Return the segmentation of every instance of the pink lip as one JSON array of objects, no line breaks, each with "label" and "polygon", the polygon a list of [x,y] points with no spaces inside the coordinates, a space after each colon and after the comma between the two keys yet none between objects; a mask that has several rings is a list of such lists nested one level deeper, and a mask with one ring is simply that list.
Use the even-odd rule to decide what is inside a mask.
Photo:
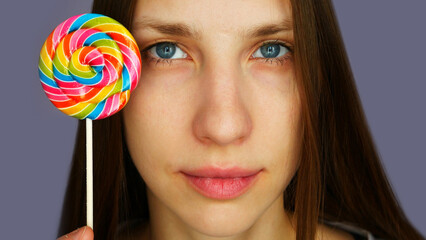
[{"label": "pink lip", "polygon": [[201,169],[186,171],[181,171],[189,181],[190,185],[203,195],[210,198],[222,200],[235,198],[246,192],[253,184],[252,184],[262,170],[252,170],[242,169],[237,167],[225,169],[211,167],[201,168]]}]

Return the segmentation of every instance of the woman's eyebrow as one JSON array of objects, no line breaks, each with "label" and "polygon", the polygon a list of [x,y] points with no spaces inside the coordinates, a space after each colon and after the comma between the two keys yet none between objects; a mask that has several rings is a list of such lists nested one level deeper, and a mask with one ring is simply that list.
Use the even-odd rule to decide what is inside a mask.
[{"label": "woman's eyebrow", "polygon": [[[144,17],[134,22],[133,26],[133,30],[145,28],[150,28],[167,35],[172,35],[195,39],[200,40],[202,35],[200,31],[186,24],[182,23],[170,23],[166,22],[156,19]],[[281,32],[285,32],[292,31],[293,28],[292,21],[288,19],[284,19],[281,23],[274,23],[255,26],[251,28],[244,30],[240,30],[238,34],[244,38],[255,38],[275,34]]]},{"label": "woman's eyebrow", "polygon": [[280,23],[275,23],[262,25],[251,28],[247,30],[243,30],[241,34],[244,38],[254,38],[271,35],[281,32],[291,32],[293,29],[293,25],[291,20],[289,19],[285,19]]},{"label": "woman's eyebrow", "polygon": [[153,29],[161,33],[169,35],[174,35],[179,36],[196,39],[200,39],[202,37],[201,36],[200,32],[193,28],[185,24],[181,23],[169,23],[165,22],[155,19],[144,17],[137,21],[133,24],[133,28],[134,30],[138,29],[149,28]]}]

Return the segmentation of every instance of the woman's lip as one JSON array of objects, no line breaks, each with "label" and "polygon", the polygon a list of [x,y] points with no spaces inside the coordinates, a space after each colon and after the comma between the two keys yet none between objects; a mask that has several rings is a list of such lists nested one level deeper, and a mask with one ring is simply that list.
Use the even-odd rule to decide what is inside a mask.
[{"label": "woman's lip", "polygon": [[206,197],[221,200],[232,199],[237,197],[243,194],[252,186],[254,182],[257,178],[262,170],[258,170],[254,171],[237,168],[226,169],[206,168],[201,171],[197,169],[196,173],[192,172],[190,173],[182,172],[188,181],[190,186],[194,188],[198,192]]},{"label": "woman's lip", "polygon": [[251,169],[245,169],[238,167],[227,168],[207,167],[203,167],[205,168],[201,168],[193,170],[186,170],[182,171],[184,174],[196,177],[213,178],[231,178],[246,177],[257,174],[257,173],[261,171],[261,169],[249,170]]}]

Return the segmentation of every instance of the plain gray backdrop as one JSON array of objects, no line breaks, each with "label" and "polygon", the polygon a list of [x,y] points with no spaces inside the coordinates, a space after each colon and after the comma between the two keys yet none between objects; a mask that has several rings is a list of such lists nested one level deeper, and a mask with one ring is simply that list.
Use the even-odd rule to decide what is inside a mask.
[{"label": "plain gray backdrop", "polygon": [[[38,77],[37,68],[39,52],[44,41],[53,29],[64,20],[71,16],[90,11],[91,1],[77,0],[46,0],[28,1],[2,1],[0,12],[1,35],[0,42],[1,89],[0,98],[1,115],[0,122],[0,229],[0,239],[55,239],[71,160],[77,121],[56,110],[43,93]],[[426,26],[426,1],[422,0],[398,1],[394,0],[334,0],[335,7],[351,64],[367,118],[384,165],[398,198],[410,221],[419,229],[422,234],[426,236],[426,177],[424,173],[426,169],[426,126],[426,96],[425,92],[426,84],[425,72],[426,66]]]}]

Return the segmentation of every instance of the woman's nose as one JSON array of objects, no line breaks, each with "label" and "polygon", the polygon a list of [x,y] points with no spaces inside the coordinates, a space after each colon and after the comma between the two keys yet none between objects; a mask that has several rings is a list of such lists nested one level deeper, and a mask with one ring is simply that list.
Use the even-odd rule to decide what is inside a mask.
[{"label": "woman's nose", "polygon": [[233,144],[241,144],[249,138],[252,130],[252,123],[250,115],[247,108],[248,100],[247,94],[244,96],[244,82],[243,75],[241,68],[238,64],[232,64],[216,61],[205,66],[199,75],[200,91],[200,103],[195,117],[193,121],[193,132],[197,139],[204,144],[214,144],[222,146]]}]

